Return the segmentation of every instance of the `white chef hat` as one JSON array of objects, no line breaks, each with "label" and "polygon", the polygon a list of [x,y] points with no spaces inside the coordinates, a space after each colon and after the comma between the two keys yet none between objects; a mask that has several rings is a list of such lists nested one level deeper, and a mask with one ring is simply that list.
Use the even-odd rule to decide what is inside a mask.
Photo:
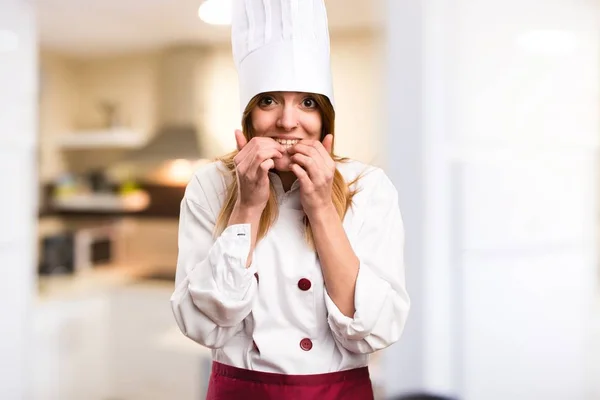
[{"label": "white chef hat", "polygon": [[258,94],[271,91],[284,91],[307,92],[325,95],[334,105],[330,57],[330,44],[327,15],[324,0],[234,0],[232,20],[232,43],[234,60],[238,71],[240,91],[240,102],[242,112],[253,97]]}]

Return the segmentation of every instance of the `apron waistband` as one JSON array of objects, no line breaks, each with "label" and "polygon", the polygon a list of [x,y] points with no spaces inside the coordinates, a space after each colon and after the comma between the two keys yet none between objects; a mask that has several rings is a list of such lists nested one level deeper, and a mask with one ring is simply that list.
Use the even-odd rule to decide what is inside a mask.
[{"label": "apron waistband", "polygon": [[368,367],[363,367],[354,369],[322,374],[298,375],[294,375],[282,374],[249,370],[231,366],[214,361],[212,362],[212,373],[218,375],[235,379],[260,383],[271,384],[305,386],[310,386],[337,383],[347,381],[368,380],[370,379]]}]

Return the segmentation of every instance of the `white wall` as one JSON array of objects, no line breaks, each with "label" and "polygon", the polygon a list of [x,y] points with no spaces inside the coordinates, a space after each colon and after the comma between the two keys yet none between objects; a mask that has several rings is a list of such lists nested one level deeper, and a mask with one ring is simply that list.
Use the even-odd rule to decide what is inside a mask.
[{"label": "white wall", "polygon": [[39,107],[40,121],[39,126],[40,160],[39,176],[42,181],[48,181],[54,178],[66,170],[63,157],[57,150],[54,140],[58,136],[75,129],[74,113],[80,100],[76,82],[78,67],[77,63],[55,54],[42,54],[40,56],[40,98]]},{"label": "white wall", "polygon": [[2,276],[0,283],[0,398],[10,400],[26,399],[27,380],[26,346],[28,342],[30,307],[34,274],[34,255],[35,182],[37,104],[37,60],[36,33],[33,7],[30,2],[22,0],[3,0],[0,15],[0,99],[0,179],[1,183],[0,210],[0,269]]},{"label": "white wall", "polygon": [[[401,154],[389,169],[400,190],[407,231],[408,286],[415,305],[404,339],[387,354],[389,392],[398,393],[418,389],[459,395],[461,399],[592,399],[588,351],[592,319],[592,301],[597,292],[597,246],[596,239],[597,191],[597,155],[600,83],[599,78],[598,5],[585,1],[546,2],[538,0],[496,2],[491,0],[431,0],[417,4],[388,0],[390,54],[388,67],[390,108],[388,138],[390,155]],[[536,30],[565,31],[560,36],[521,36]],[[392,122],[404,121],[395,128]]]},{"label": "white wall", "polygon": [[[425,259],[426,255],[424,229],[426,219],[425,196],[426,173],[425,162],[427,141],[424,132],[424,117],[423,104],[424,98],[423,43],[423,2],[406,1],[402,2],[390,0],[387,5],[388,17],[387,36],[388,46],[386,76],[386,98],[387,126],[385,140],[388,162],[387,172],[398,190],[405,231],[405,260],[407,289],[411,298],[411,309],[404,332],[399,342],[384,351],[385,392],[389,395],[417,392],[424,388],[426,368],[424,354],[426,346],[424,327],[427,314],[425,299]],[[438,361],[443,364],[447,357]]]}]

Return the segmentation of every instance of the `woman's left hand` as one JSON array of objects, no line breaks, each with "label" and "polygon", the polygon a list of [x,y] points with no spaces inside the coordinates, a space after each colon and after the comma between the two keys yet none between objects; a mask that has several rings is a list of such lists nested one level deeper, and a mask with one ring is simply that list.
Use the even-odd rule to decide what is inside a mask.
[{"label": "woman's left hand", "polygon": [[301,201],[304,211],[310,219],[321,211],[325,211],[333,207],[332,196],[332,186],[336,165],[330,154],[334,137],[330,134],[324,138],[323,142],[316,140],[312,141],[306,140],[301,141],[291,148],[287,150],[291,157],[292,162],[290,168],[298,178],[300,186]]}]

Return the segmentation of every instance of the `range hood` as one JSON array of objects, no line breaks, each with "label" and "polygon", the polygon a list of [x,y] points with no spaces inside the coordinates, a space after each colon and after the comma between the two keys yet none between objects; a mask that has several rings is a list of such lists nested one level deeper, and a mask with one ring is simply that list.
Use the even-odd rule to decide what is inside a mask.
[{"label": "range hood", "polygon": [[145,145],[126,154],[123,161],[127,163],[153,165],[168,161],[179,159],[198,160],[206,157],[200,140],[202,133],[202,108],[201,101],[202,96],[200,81],[206,50],[199,47],[175,47],[164,50],[161,60],[158,87],[158,129]]}]

